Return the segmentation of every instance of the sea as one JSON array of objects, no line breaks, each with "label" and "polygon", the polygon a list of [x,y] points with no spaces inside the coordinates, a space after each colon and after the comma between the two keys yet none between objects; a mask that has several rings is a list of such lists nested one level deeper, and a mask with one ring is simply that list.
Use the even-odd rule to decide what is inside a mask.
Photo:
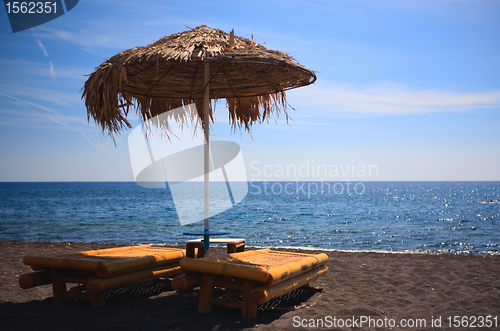
[{"label": "sea", "polygon": [[[248,193],[243,200],[227,210],[210,218],[210,231],[229,231],[232,238],[245,238],[247,246],[262,247],[289,247],[314,250],[407,253],[432,253],[478,255],[500,255],[500,182],[259,182],[248,182]],[[193,238],[183,234],[190,231],[203,231],[203,220],[185,225],[180,224],[169,188],[145,188],[131,182],[0,182],[0,240],[11,241],[67,242],[175,245],[180,245]]]}]

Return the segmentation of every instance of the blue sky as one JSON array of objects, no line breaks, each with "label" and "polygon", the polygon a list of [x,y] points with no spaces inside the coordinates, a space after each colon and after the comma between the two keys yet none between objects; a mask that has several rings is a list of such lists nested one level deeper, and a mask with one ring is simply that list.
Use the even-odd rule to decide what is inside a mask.
[{"label": "blue sky", "polygon": [[[29,30],[12,34],[5,9],[0,11],[0,181],[134,181],[125,131],[115,144],[92,123],[88,123],[80,90],[89,74],[107,58],[123,50],[152,43],[162,37],[204,24],[228,32],[234,28],[236,35],[248,38],[253,34],[254,40],[268,48],[287,52],[305,66],[317,72],[316,84],[287,92],[292,122],[286,124],[284,117],[270,123],[254,126],[251,136],[245,132],[231,133],[223,103],[217,103],[216,122],[212,127],[213,139],[230,140],[240,144],[249,180],[324,180],[357,182],[375,180],[500,180],[500,42],[500,2],[494,0],[404,1],[299,1],[253,1],[248,3],[207,1],[130,1],[82,0],[72,11],[52,21]],[[326,168],[328,172],[317,177],[312,171]],[[285,169],[303,170],[299,176]]]}]

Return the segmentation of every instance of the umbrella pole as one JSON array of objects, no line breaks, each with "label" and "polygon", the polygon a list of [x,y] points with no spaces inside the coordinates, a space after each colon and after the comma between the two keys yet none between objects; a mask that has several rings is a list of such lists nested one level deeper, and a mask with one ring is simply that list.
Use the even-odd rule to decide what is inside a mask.
[{"label": "umbrella pole", "polygon": [[209,256],[210,237],[209,234],[209,174],[210,170],[209,147],[209,108],[210,104],[209,93],[209,63],[205,61],[204,66],[204,87],[205,85],[204,94],[204,109],[203,113],[204,119],[204,133],[205,137],[204,154],[204,252],[205,256]]}]

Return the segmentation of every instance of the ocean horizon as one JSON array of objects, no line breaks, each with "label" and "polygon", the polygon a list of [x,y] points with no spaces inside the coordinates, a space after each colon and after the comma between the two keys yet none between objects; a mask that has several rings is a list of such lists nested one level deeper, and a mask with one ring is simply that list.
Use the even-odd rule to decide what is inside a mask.
[{"label": "ocean horizon", "polygon": [[[232,232],[229,237],[245,238],[248,246],[372,252],[500,255],[500,181],[282,181],[262,182],[248,182],[248,194],[241,202],[210,219],[211,230]],[[134,182],[0,182],[0,240],[56,242],[87,242],[131,244],[182,245],[192,237],[183,235],[184,231],[203,231],[203,220],[181,226],[169,186],[165,189],[142,188]],[[193,188],[204,184],[192,182]]]}]

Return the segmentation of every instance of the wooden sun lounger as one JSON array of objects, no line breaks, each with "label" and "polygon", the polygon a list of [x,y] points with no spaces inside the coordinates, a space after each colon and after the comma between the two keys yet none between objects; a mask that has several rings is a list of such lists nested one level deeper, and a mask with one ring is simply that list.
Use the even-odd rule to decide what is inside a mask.
[{"label": "wooden sun lounger", "polygon": [[[52,284],[54,301],[58,302],[63,301],[67,298],[80,299],[90,299],[93,307],[104,307],[104,293],[108,290],[164,277],[172,277],[182,274],[179,264],[180,259],[186,255],[184,249],[160,247],[153,247],[148,245],[131,246],[81,252],[62,256],[25,256],[23,260],[24,264],[29,265],[35,272],[21,275],[19,282],[20,286],[25,289],[42,285]],[[65,287],[67,283],[73,283],[78,285],[69,290]]]},{"label": "wooden sun lounger", "polygon": [[[212,312],[212,304],[241,309],[243,318],[255,318],[257,313],[257,306],[301,287],[306,286],[312,281],[325,274],[329,270],[326,265],[329,257],[325,254],[307,254],[288,252],[274,251],[267,249],[249,251],[227,255],[217,255],[212,257],[199,259],[183,258],[180,263],[181,268],[185,275],[175,277],[172,282],[173,288],[177,291],[189,290],[201,284],[199,299],[198,312],[205,313]],[[230,291],[218,298],[213,298],[214,287],[220,287]],[[242,302],[238,302],[231,299],[240,296]]]}]

